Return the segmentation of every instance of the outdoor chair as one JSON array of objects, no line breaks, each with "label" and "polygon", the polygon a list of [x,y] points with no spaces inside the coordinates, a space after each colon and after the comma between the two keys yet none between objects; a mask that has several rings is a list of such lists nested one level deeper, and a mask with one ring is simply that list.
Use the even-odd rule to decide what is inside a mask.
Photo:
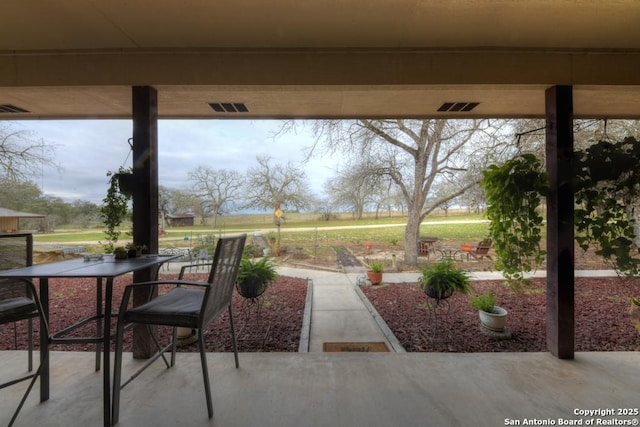
[{"label": "outdoor chair", "polygon": [[44,362],[48,356],[48,347],[41,348],[41,362],[37,370],[33,372],[31,364],[32,350],[32,325],[31,320],[38,316],[40,320],[40,334],[46,334],[48,337],[48,328],[44,313],[34,285],[31,281],[24,279],[6,279],[0,279],[0,324],[14,323],[18,321],[29,320],[28,328],[29,340],[29,373],[18,378],[0,384],[0,389],[31,379],[30,383],[11,419],[9,426],[13,425],[36,380],[40,376]]},{"label": "outdoor chair", "polygon": [[[237,345],[234,327],[231,300],[246,239],[246,234],[232,237],[221,237],[218,241],[207,282],[199,282],[175,280],[136,283],[128,285],[125,289],[118,317],[115,356],[112,413],[112,424],[116,424],[119,419],[120,391],[145,369],[161,357],[169,369],[175,364],[177,326],[197,330],[204,385],[209,418],[213,417],[213,409],[207,365],[203,330],[216,318],[228,310],[230,327],[236,368],[239,368]],[[122,368],[123,336],[125,330],[134,324],[147,324],[158,351],[149,361],[126,381],[121,384]],[[136,307],[128,308],[133,288],[143,286],[168,285],[176,285],[168,292]],[[151,329],[152,325],[174,327],[171,342],[162,348]],[[163,354],[171,348],[171,362],[167,361]]]},{"label": "outdoor chair", "polygon": [[211,263],[212,257],[207,251],[206,249],[200,249],[198,254],[195,260],[196,265],[202,264],[206,269],[206,265]]},{"label": "outdoor chair", "polygon": [[423,256],[429,257],[431,255],[436,253],[435,246],[436,243],[439,242],[439,238],[435,237],[420,237],[418,241],[418,255]]},{"label": "outdoor chair", "polygon": [[468,245],[463,245],[461,248],[462,252],[467,254],[468,261],[471,256],[476,260],[481,260],[486,257],[490,260],[493,258],[489,255],[489,251],[492,245],[492,239],[486,239],[479,242],[475,247]]},{"label": "outdoor chair", "polygon": [[[31,233],[14,233],[10,234],[0,234],[0,270],[5,270],[30,266],[33,264],[33,238]],[[33,346],[32,319],[30,316],[27,320],[28,325],[28,370],[33,371]],[[17,350],[17,323],[14,323],[14,339],[15,347]]]}]

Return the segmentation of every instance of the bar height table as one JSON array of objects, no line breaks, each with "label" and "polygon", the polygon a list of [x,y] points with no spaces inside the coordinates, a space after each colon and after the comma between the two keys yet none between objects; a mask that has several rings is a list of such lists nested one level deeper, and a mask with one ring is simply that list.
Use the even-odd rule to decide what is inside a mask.
[{"label": "bar height table", "polygon": [[[49,319],[49,301],[48,280],[54,278],[96,278],[97,294],[97,315],[66,328],[50,337],[40,335],[40,347],[44,348],[48,345],[62,342],[67,343],[88,342],[103,346],[103,372],[104,426],[111,426],[111,400],[110,355],[112,303],[113,282],[116,277],[136,271],[153,268],[158,269],[165,262],[174,259],[176,255],[143,255],[139,257],[120,260],[107,259],[86,261],[82,258],[46,264],[39,264],[0,272],[0,277],[38,279],[40,295],[45,318]],[[61,338],[64,334],[92,320],[97,321],[98,328],[102,325],[102,336],[75,338]],[[47,359],[43,366],[40,382],[40,400],[45,401],[49,399],[50,380],[49,364]],[[102,292],[103,280],[106,280],[104,304],[104,314],[102,310]],[[96,359],[96,370],[100,369],[99,353]]]}]

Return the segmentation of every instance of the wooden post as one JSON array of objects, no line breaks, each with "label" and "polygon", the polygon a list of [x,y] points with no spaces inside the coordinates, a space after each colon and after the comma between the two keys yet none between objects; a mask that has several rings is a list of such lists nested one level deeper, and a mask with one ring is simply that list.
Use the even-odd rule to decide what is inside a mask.
[{"label": "wooden post", "polygon": [[[157,92],[154,87],[144,86],[137,86],[132,88],[133,138],[133,171],[135,186],[133,194],[133,238],[135,243],[147,245],[149,253],[158,253],[158,142],[157,109]],[[134,358],[147,358],[155,353],[155,348],[146,328],[142,326],[136,326],[134,330],[133,347]],[[151,289],[135,289],[133,295],[134,306],[147,302]],[[155,279],[155,271],[145,270],[134,272],[134,282],[140,282]]]},{"label": "wooden post", "polygon": [[573,146],[573,106],[571,86],[555,86],[546,90],[546,157],[550,188],[547,200],[547,348],[555,356],[561,359],[573,359],[575,343],[574,284],[574,192],[572,184]]}]

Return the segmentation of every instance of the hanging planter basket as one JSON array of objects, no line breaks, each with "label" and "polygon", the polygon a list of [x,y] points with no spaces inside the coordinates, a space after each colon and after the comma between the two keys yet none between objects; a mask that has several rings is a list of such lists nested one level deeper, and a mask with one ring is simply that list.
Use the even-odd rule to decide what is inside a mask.
[{"label": "hanging planter basket", "polygon": [[118,185],[121,193],[131,196],[135,188],[135,184],[134,175],[131,173],[119,173],[115,175],[118,182]]},{"label": "hanging planter basket", "polygon": [[443,300],[448,298],[452,296],[455,290],[453,289],[447,289],[443,291],[440,291],[429,286],[425,286],[424,289],[425,294],[429,297],[438,300]]},{"label": "hanging planter basket", "polygon": [[236,288],[239,294],[245,298],[250,299],[254,299],[260,296],[264,293],[268,286],[267,284],[261,281],[246,281],[242,282],[236,282]]}]

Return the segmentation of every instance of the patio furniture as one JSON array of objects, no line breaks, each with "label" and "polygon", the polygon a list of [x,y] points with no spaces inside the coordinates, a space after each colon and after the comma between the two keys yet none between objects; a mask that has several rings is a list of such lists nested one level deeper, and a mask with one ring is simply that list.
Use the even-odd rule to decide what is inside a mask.
[{"label": "patio furniture", "polygon": [[190,263],[193,262],[193,258],[192,253],[190,249],[172,248],[162,248],[158,251],[160,255],[173,256],[174,258],[167,262],[163,264],[162,268],[168,270],[170,266],[170,262],[186,262]]},{"label": "patio furniture", "polygon": [[[196,257],[195,261],[196,265],[200,265],[201,263],[206,269],[206,265],[211,263],[212,259],[212,256],[208,253],[206,249],[200,249],[197,256]],[[198,268],[195,269],[198,270]]]},{"label": "patio furniture", "polygon": [[[120,393],[123,388],[161,356],[169,369],[175,364],[176,342],[176,327],[183,327],[197,330],[203,378],[209,418],[213,417],[213,409],[206,357],[206,350],[202,330],[228,309],[236,369],[239,365],[231,302],[233,291],[246,239],[246,233],[233,237],[221,237],[218,241],[207,283],[181,280],[146,282],[129,285],[125,289],[119,313],[116,340],[113,393],[112,424],[116,424],[119,419]],[[152,332],[151,334],[159,351],[139,370],[123,383],[121,382],[122,370],[123,337],[125,330],[134,324],[145,324],[151,329],[151,325],[168,326],[173,328],[173,335],[170,343],[162,348]],[[127,308],[133,289],[140,286],[156,286],[165,284],[177,285],[168,292],[137,307]],[[167,362],[164,353],[171,347],[171,363]]]},{"label": "patio furniture", "polygon": [[492,245],[492,239],[486,239],[479,242],[475,247],[468,245],[462,245],[461,251],[467,255],[467,261],[471,257],[479,261],[486,257],[490,260],[493,258],[489,255],[489,251]]},{"label": "patio furniture", "polygon": [[[31,233],[11,233],[9,234],[0,234],[0,270],[5,270],[33,265],[33,237]],[[28,325],[28,371],[33,371],[33,346],[32,319],[30,316],[27,320]],[[14,337],[15,347],[17,350],[17,323],[14,323]]]},{"label": "patio furniture", "polygon": [[425,256],[429,257],[431,254],[435,254],[435,249],[434,245],[440,240],[436,237],[420,237],[418,241],[418,255]]},{"label": "patio furniture", "polygon": [[10,323],[25,320],[29,321],[28,329],[29,337],[29,373],[18,378],[0,384],[0,389],[31,379],[29,385],[11,419],[9,426],[12,426],[16,419],[37,378],[40,377],[45,363],[48,359],[48,346],[45,345],[40,348],[40,356],[41,361],[36,371],[32,372],[31,360],[32,354],[32,325],[31,320],[35,317],[40,318],[40,334],[44,337],[48,339],[48,328],[47,323],[41,303],[37,295],[35,287],[31,281],[24,279],[0,279],[0,324]]},{"label": "patio furniture", "polygon": [[[111,404],[111,375],[110,354],[111,330],[112,304],[113,283],[116,277],[132,272],[156,268],[156,272],[165,261],[172,260],[171,256],[147,254],[140,257],[121,260],[105,259],[85,260],[81,258],[46,264],[39,264],[0,272],[0,278],[39,278],[39,294],[44,318],[48,319],[49,307],[49,278],[96,278],[96,315],[78,322],[55,333],[50,337],[40,334],[40,348],[45,348],[49,344],[63,343],[67,344],[80,343],[96,343],[96,371],[101,369],[100,349],[102,350],[104,363],[103,376],[103,402],[104,426],[110,426]],[[49,366],[48,359],[41,359],[40,401],[45,401],[49,399]],[[88,337],[67,336],[69,333],[89,323],[96,323],[96,336]],[[103,286],[105,290],[103,300]],[[73,310],[73,306],[66,309]]]},{"label": "patio furniture", "polygon": [[460,251],[459,249],[453,247],[447,246],[443,246],[438,249],[436,249],[436,251],[440,256],[440,260],[443,261],[456,261],[456,259],[460,259],[461,258]]}]

